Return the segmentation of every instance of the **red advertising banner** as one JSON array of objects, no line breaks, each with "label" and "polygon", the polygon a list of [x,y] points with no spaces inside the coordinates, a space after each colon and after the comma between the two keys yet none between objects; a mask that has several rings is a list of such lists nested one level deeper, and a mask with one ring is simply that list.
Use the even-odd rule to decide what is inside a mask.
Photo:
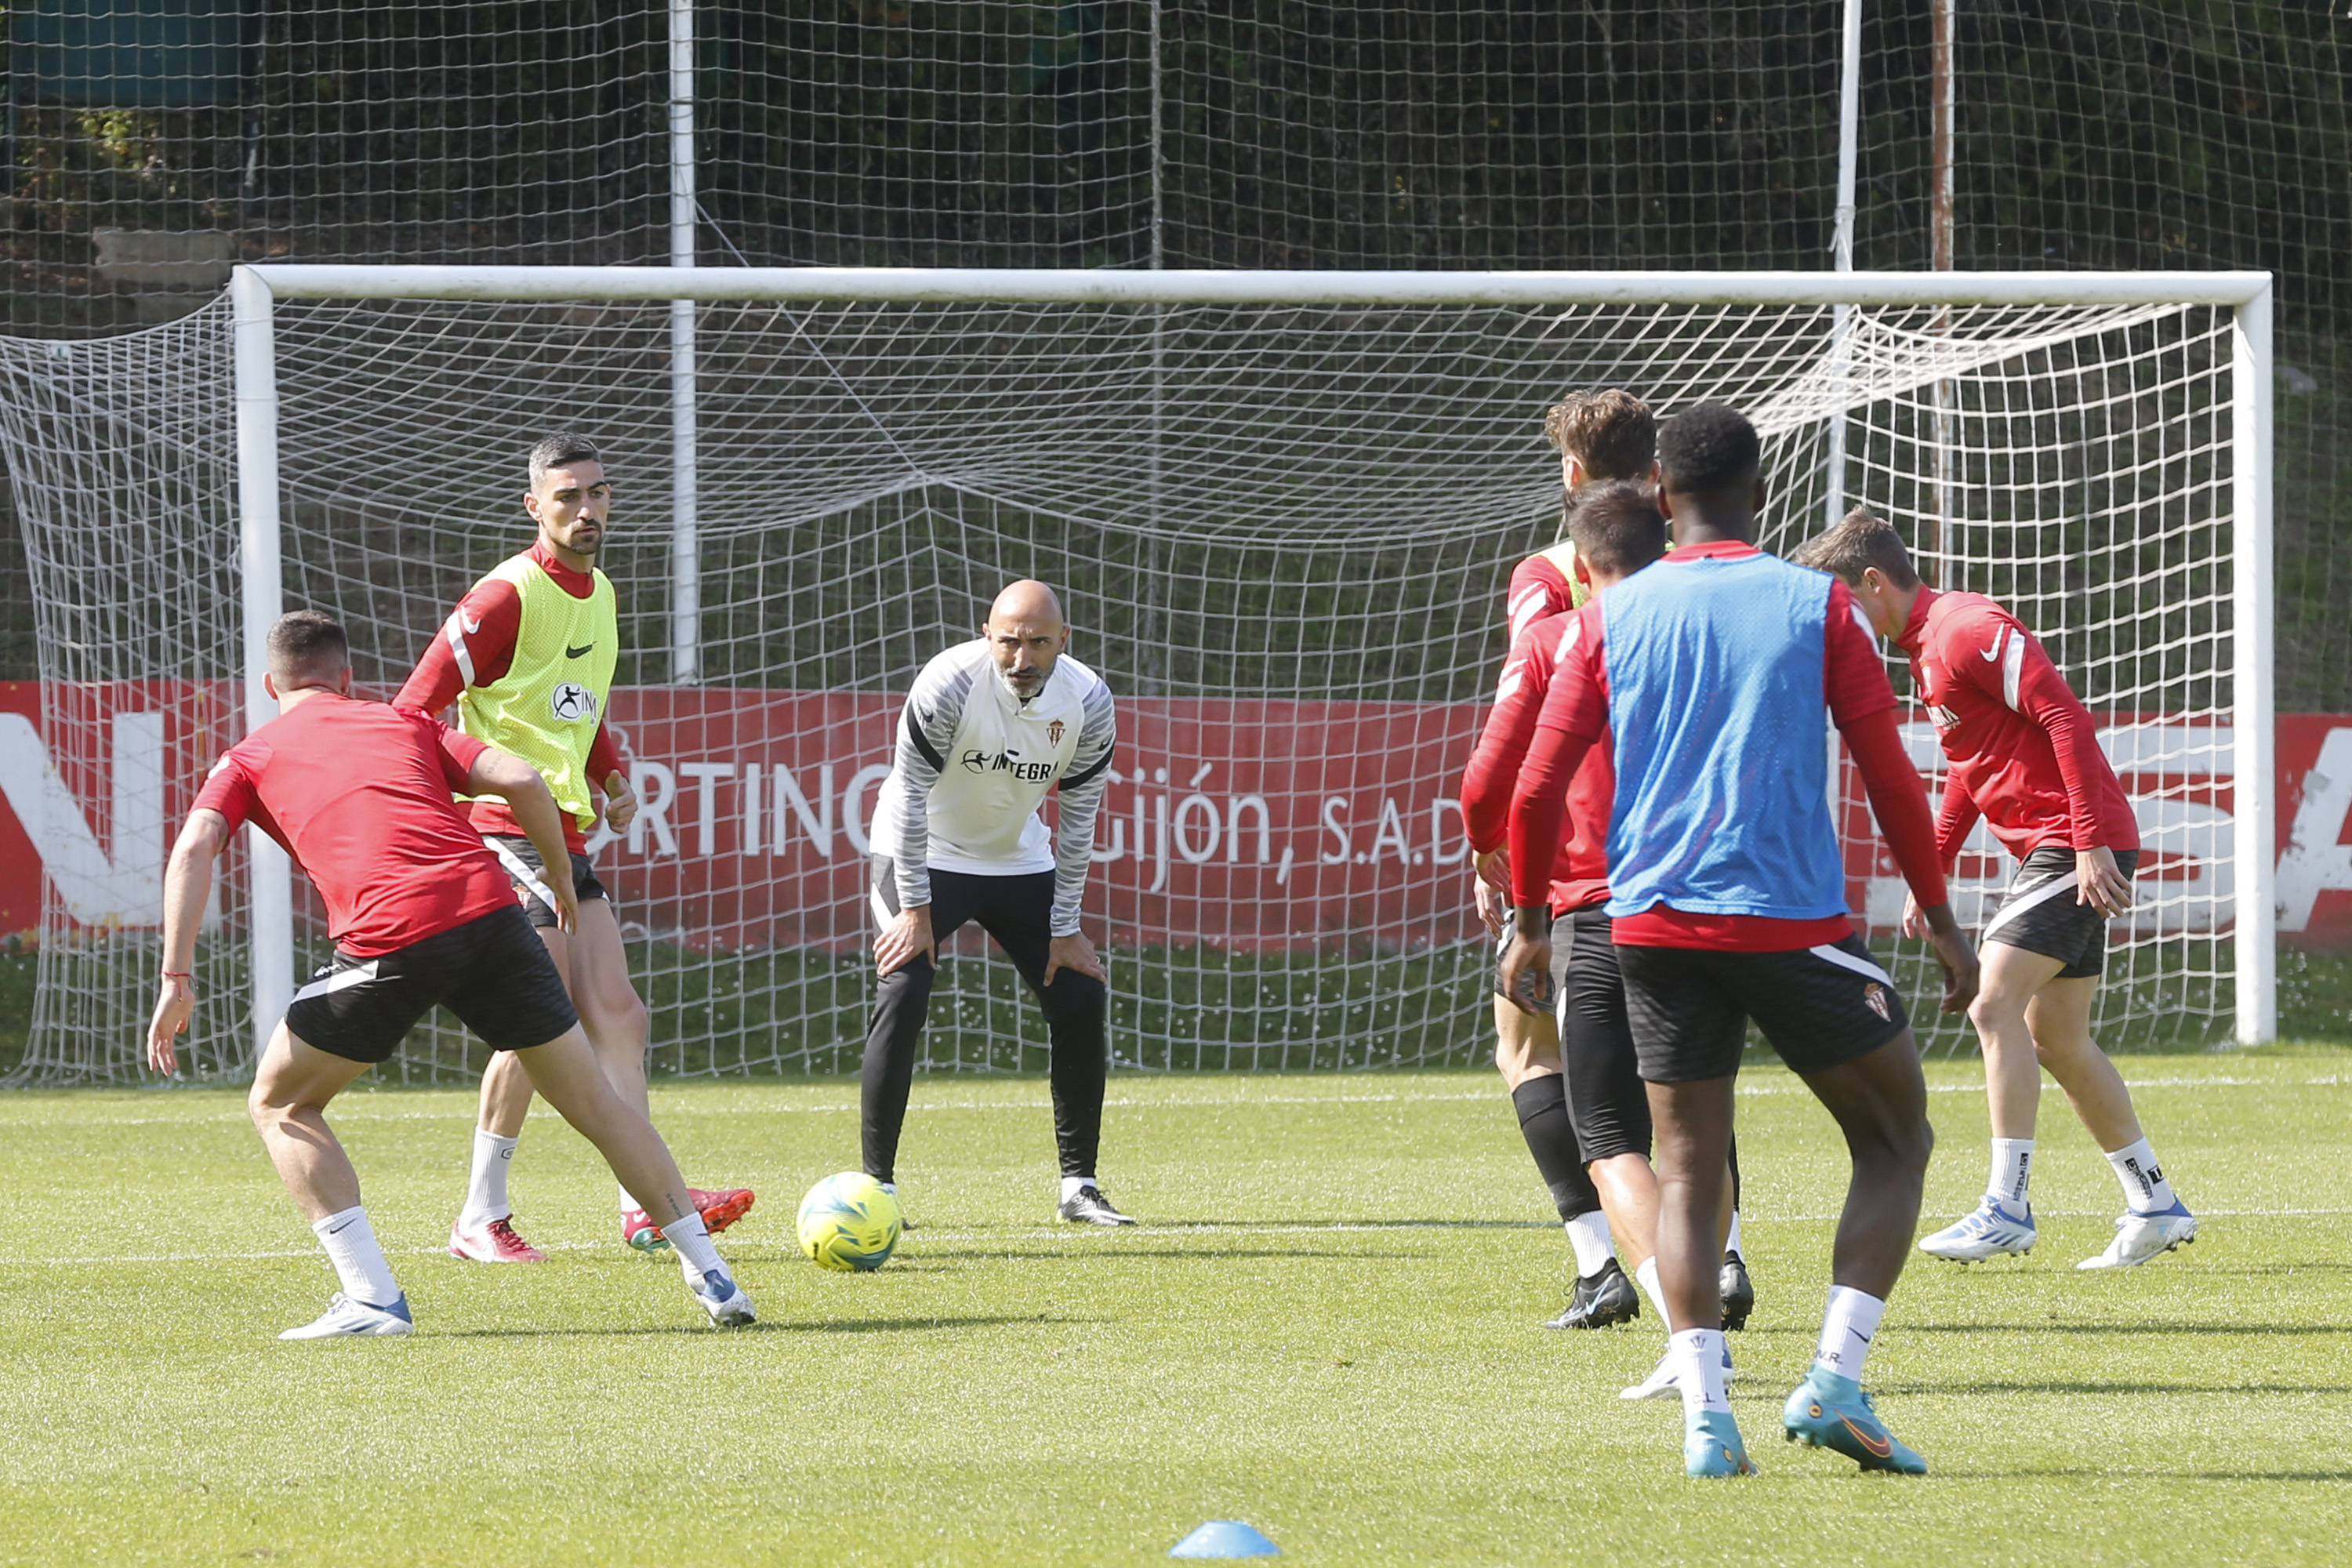
[{"label": "red advertising banner", "polygon": [[[1124,943],[1200,942],[1254,951],[1350,942],[1386,948],[1424,947],[1471,937],[1465,847],[1450,802],[1485,710],[1477,704],[1186,700],[1124,701],[1119,748],[1098,828],[1087,909],[1096,927]],[[706,946],[853,948],[866,940],[867,826],[890,753],[897,694],[645,688],[615,690],[610,709],[644,807],[626,834],[595,839],[594,858],[629,926]],[[41,731],[37,684],[0,684],[0,931],[36,925],[45,873],[71,919],[87,925],[144,925],[156,920],[167,843],[213,756],[235,731],[234,689],[226,685],[150,682],[61,692],[92,755],[51,745]],[[2231,795],[2226,731],[2128,719],[2102,732],[2153,847],[2141,883],[2153,929],[2212,930],[2226,920]],[[2278,720],[2279,899],[2283,938],[2308,947],[2352,948],[2352,716],[2288,715]],[[1892,924],[1903,893],[1858,805],[1848,805],[1853,906],[1876,926]],[[1963,855],[1962,879],[2006,875],[1988,840]],[[1934,765],[1933,731],[1920,723],[1906,731],[1924,773]]]}]

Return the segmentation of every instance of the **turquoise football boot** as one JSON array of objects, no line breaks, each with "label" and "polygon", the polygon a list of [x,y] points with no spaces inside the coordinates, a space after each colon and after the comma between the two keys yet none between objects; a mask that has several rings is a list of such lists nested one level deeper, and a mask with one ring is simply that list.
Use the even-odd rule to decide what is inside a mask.
[{"label": "turquoise football boot", "polygon": [[1721,1479],[1756,1474],[1756,1468],[1748,1458],[1733,1415],[1727,1411],[1703,1411],[1686,1419],[1685,1455],[1686,1474],[1693,1479]]},{"label": "turquoise football boot", "polygon": [[1903,1474],[1927,1474],[1925,1458],[1895,1439],[1875,1415],[1871,1399],[1854,1379],[1815,1366],[1790,1397],[1783,1413],[1787,1441],[1801,1440],[1814,1447],[1826,1447],[1856,1460],[1864,1470],[1881,1470]]}]

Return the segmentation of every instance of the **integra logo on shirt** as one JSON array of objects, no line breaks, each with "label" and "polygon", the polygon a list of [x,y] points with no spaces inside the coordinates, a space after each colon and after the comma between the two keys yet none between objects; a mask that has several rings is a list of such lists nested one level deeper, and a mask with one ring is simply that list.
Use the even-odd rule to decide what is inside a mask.
[{"label": "integra logo on shirt", "polygon": [[1927,710],[1938,730],[1948,731],[1957,728],[1962,721],[1959,714],[1954,710],[1948,707],[1930,705]]},{"label": "integra logo on shirt", "polygon": [[967,773],[979,774],[993,772],[1004,772],[1023,782],[1040,782],[1050,778],[1055,771],[1053,763],[1023,762],[1018,760],[1021,754],[1017,750],[1008,749],[992,756],[978,749],[966,750],[958,760]]},{"label": "integra logo on shirt", "polygon": [[558,722],[569,723],[594,719],[597,710],[597,700],[593,692],[579,683],[567,681],[557,685],[551,693],[551,709],[553,717]]}]

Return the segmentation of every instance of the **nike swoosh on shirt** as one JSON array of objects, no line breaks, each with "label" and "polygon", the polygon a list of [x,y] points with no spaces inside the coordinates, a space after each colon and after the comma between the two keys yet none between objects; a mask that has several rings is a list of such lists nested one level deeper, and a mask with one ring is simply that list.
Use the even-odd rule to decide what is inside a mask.
[{"label": "nike swoosh on shirt", "polygon": [[1988,662],[1998,661],[2007,634],[2004,632],[1997,633],[1994,644],[1988,649],[1981,653],[1980,657]]},{"label": "nike swoosh on shirt", "polygon": [[461,612],[458,618],[467,635],[478,635],[481,628],[481,623],[477,619]]},{"label": "nike swoosh on shirt", "polygon": [[595,645],[592,642],[588,645],[573,647],[567,645],[565,651],[567,658],[575,658],[582,657],[591,652]]}]

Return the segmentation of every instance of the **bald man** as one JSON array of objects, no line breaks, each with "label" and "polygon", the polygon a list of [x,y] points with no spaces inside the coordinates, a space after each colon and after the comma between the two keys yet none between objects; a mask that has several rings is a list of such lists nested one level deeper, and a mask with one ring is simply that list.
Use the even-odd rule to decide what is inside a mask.
[{"label": "bald man", "polygon": [[[1133,1224],[1105,1197],[1095,1174],[1108,1062],[1106,974],[1079,923],[1097,816],[1117,736],[1112,693],[1092,670],[1066,653],[1070,634],[1055,595],[1044,583],[1021,580],[998,595],[981,637],[932,658],[916,680],[901,717],[892,773],[878,792],[871,845],[879,985],[863,1063],[863,1168],[895,1193],[897,1154],[941,941],[973,921],[992,937],[1038,998],[1049,1028],[1051,1088],[1060,1164],[1059,1219],[1104,1226]],[[1045,795],[1059,787],[1058,834],[1049,832],[1039,814]]]}]

